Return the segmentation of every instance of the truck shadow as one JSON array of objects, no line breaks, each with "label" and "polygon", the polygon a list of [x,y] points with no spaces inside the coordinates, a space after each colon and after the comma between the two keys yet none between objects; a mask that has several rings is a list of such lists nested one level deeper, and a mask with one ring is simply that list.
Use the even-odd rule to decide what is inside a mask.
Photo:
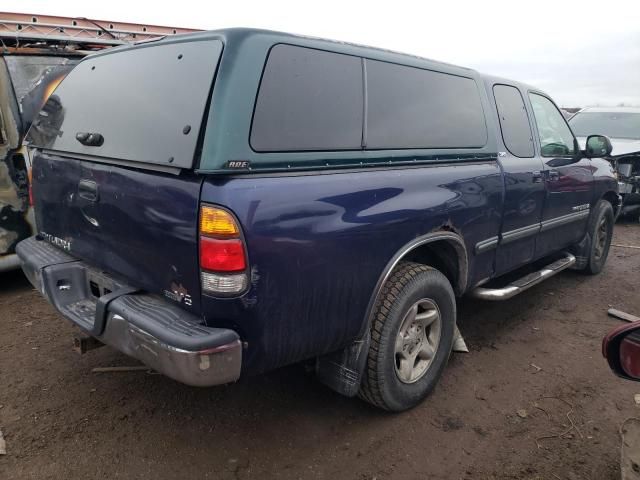
[{"label": "truck shadow", "polygon": [[[336,416],[345,420],[394,418],[356,398],[349,399],[333,392],[319,383],[313,374],[313,362],[285,367],[265,374],[248,378],[231,385],[203,389],[187,387],[159,375],[146,375],[133,382],[130,377],[118,376],[101,376],[101,380],[111,383],[109,389],[124,388],[115,383],[126,382],[127,397],[133,397],[153,412],[161,404],[163,409],[177,410],[191,419],[196,417],[218,422],[221,416],[225,418],[225,424],[255,420],[279,422],[301,415],[307,422]],[[570,272],[564,273],[509,301],[492,303],[466,298],[459,301],[459,327],[470,349],[470,354],[454,354],[444,375],[443,380],[466,362],[473,361],[474,353],[487,349],[497,350],[500,346],[500,342],[523,322],[533,322],[542,303],[559,288],[571,289],[574,285],[584,280],[585,276]],[[132,360],[110,349],[107,356],[101,362],[102,366],[109,361],[130,365]],[[442,401],[442,397],[434,401],[432,396],[415,410],[431,407]],[[495,361],[500,362],[500,355],[496,352]],[[447,389],[457,388],[448,384]]]},{"label": "truck shadow", "polygon": [[[473,395],[479,369],[489,372],[508,362],[508,351],[521,346],[507,346],[519,334],[514,332],[523,321],[534,325],[542,301],[559,288],[570,288],[585,278],[568,272],[508,302],[492,303],[463,299],[460,303],[460,327],[471,350],[470,354],[454,354],[437,388],[420,406],[402,414],[391,414],[379,410],[357,398],[345,398],[323,386],[315,379],[312,368],[299,364],[247,379],[232,385],[204,389],[188,387],[161,376],[139,372],[95,375],[86,371],[77,378],[79,389],[86,392],[94,386],[99,394],[83,393],[73,402],[83,404],[77,415],[90,415],[100,425],[115,425],[134,456],[145,455],[145,445],[132,442],[132,438],[171,438],[157,446],[155,451],[174,455],[183,451],[196,458],[206,458],[218,468],[225,468],[230,457],[244,464],[267,462],[287,463],[302,451],[312,456],[319,449],[357,458],[376,458],[380,451],[388,447],[384,442],[410,425],[418,426],[420,437],[450,439],[479,422],[478,416],[497,415],[491,403],[478,401]],[[132,360],[112,350],[100,349],[89,366],[121,364],[132,365]],[[455,447],[443,447],[446,452],[455,456]],[[475,443],[479,440],[467,432]],[[193,438],[198,438],[198,446],[194,445]]]},{"label": "truck shadow", "polygon": [[4,272],[0,272],[0,295],[14,293],[20,291],[26,291],[32,288],[31,285],[20,269]]}]

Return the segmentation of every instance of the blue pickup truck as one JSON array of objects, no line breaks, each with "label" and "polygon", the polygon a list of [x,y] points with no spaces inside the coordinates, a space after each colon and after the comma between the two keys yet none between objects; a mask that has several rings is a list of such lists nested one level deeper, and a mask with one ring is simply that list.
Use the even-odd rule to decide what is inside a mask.
[{"label": "blue pickup truck", "polygon": [[416,405],[433,389],[449,358],[456,333],[456,298],[466,294],[489,300],[506,300],[569,266],[594,275],[604,267],[620,200],[615,176],[606,158],[612,147],[606,136],[590,135],[583,151],[553,101],[539,89],[452,65],[383,50],[332,41],[250,29],[230,29],[167,38],[97,53],[81,61],[53,93],[29,132],[38,233],[16,247],[26,276],[60,313],[90,337],[115,348],[180,382],[200,386],[221,384],[303,360],[314,360],[318,379],[341,394],[360,397],[384,410],[401,411]]}]

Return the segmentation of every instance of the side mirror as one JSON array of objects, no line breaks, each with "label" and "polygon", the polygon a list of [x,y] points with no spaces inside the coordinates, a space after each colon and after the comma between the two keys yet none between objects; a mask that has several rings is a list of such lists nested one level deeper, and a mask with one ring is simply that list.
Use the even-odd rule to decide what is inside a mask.
[{"label": "side mirror", "polygon": [[586,141],[585,156],[589,158],[608,157],[611,153],[613,148],[611,142],[607,136],[601,135],[589,135]]},{"label": "side mirror", "polygon": [[623,378],[636,381],[640,381],[640,322],[631,322],[633,323],[623,325],[613,330],[604,338],[602,347],[604,355],[608,362],[611,369],[619,376]]}]

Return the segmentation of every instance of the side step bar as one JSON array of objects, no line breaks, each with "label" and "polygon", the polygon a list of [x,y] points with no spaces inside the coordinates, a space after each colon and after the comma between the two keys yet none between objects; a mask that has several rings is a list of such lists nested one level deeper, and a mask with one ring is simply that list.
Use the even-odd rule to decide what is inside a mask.
[{"label": "side step bar", "polygon": [[478,299],[496,301],[507,300],[524,291],[536,285],[575,264],[576,260],[575,256],[567,252],[564,257],[544,267],[540,270],[529,274],[512,282],[506,286],[501,288],[488,288],[478,287],[471,292],[472,296]]}]

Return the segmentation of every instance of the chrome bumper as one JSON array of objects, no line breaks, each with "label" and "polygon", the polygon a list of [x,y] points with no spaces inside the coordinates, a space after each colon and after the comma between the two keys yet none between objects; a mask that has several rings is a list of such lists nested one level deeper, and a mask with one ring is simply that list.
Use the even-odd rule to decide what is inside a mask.
[{"label": "chrome bumper", "polygon": [[[32,284],[52,303],[61,314],[90,335],[118,350],[141,361],[152,369],[185,384],[196,386],[212,386],[236,381],[240,377],[242,360],[242,344],[237,333],[228,329],[215,328],[204,326],[199,318],[157,296],[135,290],[120,281],[93,270],[90,266],[44,241],[32,237],[19,243],[16,250],[21,261],[23,271]],[[103,282],[110,292],[99,297],[93,296],[89,287],[89,282]]]},{"label": "chrome bumper", "polygon": [[97,337],[100,341],[126,354],[139,360],[150,368],[184,384],[195,386],[210,386],[228,383],[238,380],[240,373],[242,360],[242,346],[239,339],[232,342],[202,350],[194,351],[181,349],[163,342],[144,330],[131,324],[122,316],[115,314],[110,314],[103,335]]}]

